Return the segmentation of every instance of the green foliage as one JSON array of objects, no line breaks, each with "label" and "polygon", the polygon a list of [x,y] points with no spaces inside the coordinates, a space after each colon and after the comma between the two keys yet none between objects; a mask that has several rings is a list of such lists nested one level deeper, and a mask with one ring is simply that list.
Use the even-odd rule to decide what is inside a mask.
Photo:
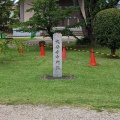
[{"label": "green foliage", "polygon": [[29,51],[28,44],[26,44],[26,41],[31,40],[27,38],[14,38],[14,39],[9,41],[9,40],[4,39],[0,39],[0,58],[2,58],[3,59],[8,57],[9,56],[11,60],[12,56],[11,55],[13,51],[17,51],[15,52],[19,53],[19,50],[22,49],[28,51]]},{"label": "green foliage", "polygon": [[[14,25],[19,22],[20,16],[20,3],[23,1],[20,0],[14,3],[13,11],[14,13],[12,17],[11,18],[11,24],[9,24],[9,27],[13,28],[12,27],[11,25]],[[17,0],[13,0],[15,1]]]},{"label": "green foliage", "polygon": [[5,53],[5,50],[8,48],[6,44],[6,40],[4,39],[0,39],[0,54]]},{"label": "green foliage", "polygon": [[16,0],[0,0],[0,30],[6,32],[12,32],[12,29],[11,25],[17,23],[19,20],[18,21],[19,17],[19,12],[20,14],[19,7],[20,9],[19,5],[15,5],[14,1]]},{"label": "green foliage", "polygon": [[29,21],[23,23],[22,22],[20,26],[22,31],[32,32],[36,32],[42,30],[46,31],[51,38],[53,37],[54,30],[52,29],[55,27],[57,27],[60,21],[66,18],[74,11],[75,11],[76,8],[72,7],[69,7],[65,9],[60,8],[58,4],[57,5],[58,0],[36,0],[31,3],[31,8],[26,12],[30,12],[33,11],[34,13],[34,14],[29,20]]},{"label": "green foliage", "polygon": [[77,45],[85,45],[90,44],[90,39],[88,38],[80,38],[82,39],[77,39],[76,42]]},{"label": "green foliage", "polygon": [[[105,1],[107,0],[83,0],[83,1],[81,0],[73,0],[75,5],[78,6],[78,5],[82,8],[84,8],[85,13],[84,11],[84,14],[82,10],[84,10],[82,9],[78,9],[78,13],[80,21],[82,20],[83,24],[79,26],[82,26],[82,30],[83,30],[84,37],[86,37],[90,39],[92,45],[93,44],[94,46],[94,42],[93,27],[93,21],[96,14],[102,10],[106,9],[107,8],[112,8],[116,6],[118,1],[120,0],[108,0],[108,2]],[[84,3],[82,2],[84,1]]]},{"label": "green foliage", "polygon": [[118,49],[120,46],[120,10],[115,8],[110,8],[112,9],[107,9],[100,12],[96,15],[94,22],[94,34],[97,41],[100,45],[105,46],[106,46],[111,49]]},{"label": "green foliage", "polygon": [[7,0],[1,0],[0,3],[0,25],[5,25],[12,20],[11,19],[10,16],[12,10],[13,12],[12,6],[13,8],[14,2],[13,1]]}]

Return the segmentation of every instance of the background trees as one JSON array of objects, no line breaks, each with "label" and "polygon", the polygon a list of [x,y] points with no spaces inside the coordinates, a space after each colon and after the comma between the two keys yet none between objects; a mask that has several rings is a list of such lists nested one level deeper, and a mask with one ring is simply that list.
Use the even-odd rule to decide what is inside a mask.
[{"label": "background trees", "polygon": [[104,10],[103,10],[98,13],[95,18],[94,25],[94,34],[97,41],[100,45],[105,46],[106,46],[111,49],[111,54],[114,55],[115,55],[116,48],[117,50],[120,46],[120,9],[112,8]]},{"label": "background trees", "polygon": [[[36,0],[30,4],[32,8],[27,11],[34,11],[35,13],[31,19],[25,24],[31,26],[34,24],[34,30],[38,31],[38,29],[47,31],[47,32],[51,38],[53,33],[51,28],[56,27],[59,23],[60,20],[64,19],[72,12],[71,9],[61,10],[59,7],[58,9],[57,1],[59,0]],[[74,5],[78,8],[77,11],[80,22],[76,24],[71,26],[67,26],[68,29],[65,30],[69,30],[70,27],[82,27],[82,32],[83,30],[84,37],[89,39],[91,44],[94,45],[95,41],[93,31],[93,22],[96,14],[102,10],[104,9],[111,8],[116,6],[119,0],[107,0],[107,3],[106,0],[73,0]],[[31,30],[29,30],[29,31],[33,30],[33,26]],[[64,33],[67,31],[63,32]]]},{"label": "background trees", "polygon": [[53,28],[57,27],[59,24],[59,22],[69,16],[75,9],[74,7],[69,7],[65,9],[60,8],[58,4],[57,5],[58,0],[37,0],[33,1],[30,5],[31,5],[31,8],[26,11],[28,12],[33,11],[34,13],[34,14],[28,21],[21,24],[21,26],[20,26],[22,31],[36,32],[42,30],[46,31],[51,38],[53,38],[53,33],[58,29],[53,30]]},{"label": "background trees", "polygon": [[[102,10],[107,8],[111,8],[116,6],[119,0],[107,0],[107,3],[106,0],[73,0],[75,6],[79,6],[80,8],[78,10],[79,17],[80,21],[82,21],[83,22],[82,27],[82,29],[84,36],[85,37],[90,39],[92,45],[94,45],[95,39],[94,41],[93,28],[93,23],[95,15]],[[82,11],[84,8],[84,12]]]},{"label": "background trees", "polygon": [[7,27],[8,30],[8,25],[15,23],[16,19],[14,18],[18,18],[18,13],[16,14],[13,12],[16,10],[14,2],[14,0],[1,0],[0,3],[0,28],[1,26],[0,30],[3,31],[5,31]]},{"label": "background trees", "polygon": [[9,0],[1,0],[0,5],[0,25],[4,25],[8,23],[6,22],[10,22],[10,15],[13,8],[12,9],[13,5],[14,2]]}]

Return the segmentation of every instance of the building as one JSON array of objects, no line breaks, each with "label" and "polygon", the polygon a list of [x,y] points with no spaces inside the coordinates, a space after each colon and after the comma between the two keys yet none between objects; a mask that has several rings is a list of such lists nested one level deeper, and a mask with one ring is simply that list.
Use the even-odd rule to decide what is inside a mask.
[{"label": "building", "polygon": [[[23,22],[29,20],[30,16],[31,18],[34,13],[33,12],[29,12],[29,13],[25,11],[31,7],[30,4],[33,0],[25,0],[25,2],[22,2],[20,8],[20,21]],[[72,23],[76,23],[78,20],[79,22],[77,13],[73,13],[75,14],[72,14],[69,18],[64,21],[61,21],[60,26],[63,26],[67,24],[68,25]],[[65,6],[65,8],[71,6],[73,6],[73,0],[58,0],[58,2],[60,6],[60,7],[64,8]],[[81,4],[82,4],[84,0],[81,0]]]},{"label": "building", "polygon": [[[30,16],[31,18],[34,13],[32,12],[27,12],[25,11],[31,7],[30,4],[33,0],[26,0],[23,2],[21,2],[20,9],[20,20],[21,22],[25,22],[25,21],[29,20]],[[60,23],[58,27],[58,28],[63,29],[64,26],[73,24],[79,21],[79,19],[77,13],[73,13],[70,17],[64,20],[60,21]],[[60,7],[64,8],[65,6],[65,8],[69,6],[73,6],[73,0],[58,0],[58,2],[60,6]],[[13,36],[30,36],[30,33],[21,33],[16,31],[16,29],[13,29]],[[81,31],[81,28],[77,29],[77,28],[73,30],[74,32],[74,30],[77,31]],[[84,1],[85,0],[81,0],[81,5]],[[40,33],[37,33],[38,37]],[[84,12],[83,13],[84,15]]]},{"label": "building", "polygon": [[[21,22],[25,22],[25,21],[29,20],[30,16],[31,18],[34,13],[32,12],[27,12],[25,11],[31,7],[30,4],[33,0],[25,0],[25,1],[21,3],[20,8],[20,20]],[[79,18],[77,13],[73,13],[70,17],[64,20],[60,21],[60,23],[58,27],[59,28],[61,29],[62,28],[67,25],[70,25],[79,21]],[[73,0],[58,0],[60,7],[64,7],[62,8],[66,7],[74,5],[73,4]],[[14,29],[13,32],[13,36],[23,36],[21,35],[26,36],[30,36],[30,33],[22,33],[16,32],[16,29]],[[81,6],[82,12],[82,13],[85,19],[84,8],[84,0],[79,0]],[[81,28],[77,29],[78,28],[75,28],[71,30],[76,31],[77,31],[81,33],[82,29],[81,31]],[[119,1],[117,5],[117,8],[120,9],[120,0]],[[37,33],[38,37],[40,34],[41,33]]]}]

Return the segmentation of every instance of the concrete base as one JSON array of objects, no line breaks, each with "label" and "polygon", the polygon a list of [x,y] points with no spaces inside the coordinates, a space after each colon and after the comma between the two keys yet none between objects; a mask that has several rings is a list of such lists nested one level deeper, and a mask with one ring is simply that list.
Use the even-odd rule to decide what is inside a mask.
[{"label": "concrete base", "polygon": [[55,77],[47,75],[42,75],[40,78],[43,80],[48,79],[48,80],[61,79],[70,80],[74,80],[74,75],[65,76],[59,77]]}]

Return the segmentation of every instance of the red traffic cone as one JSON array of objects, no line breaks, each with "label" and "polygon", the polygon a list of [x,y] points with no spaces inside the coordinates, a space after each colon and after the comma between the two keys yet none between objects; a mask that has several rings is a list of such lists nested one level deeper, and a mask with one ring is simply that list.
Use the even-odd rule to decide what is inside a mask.
[{"label": "red traffic cone", "polygon": [[22,54],[23,54],[23,48],[22,50],[23,46],[22,41],[19,46],[19,53]]},{"label": "red traffic cone", "polygon": [[20,54],[23,54],[23,49],[20,49],[19,53],[20,51]]},{"label": "red traffic cone", "polygon": [[44,44],[42,42],[40,45],[40,56],[44,57],[45,55],[46,57],[44,50]]},{"label": "red traffic cone", "polygon": [[94,50],[92,48],[90,52],[91,52],[90,58],[90,62],[89,66],[97,66],[97,65],[94,55]]},{"label": "red traffic cone", "polygon": [[66,60],[66,47],[64,45],[62,48],[62,60]]}]

